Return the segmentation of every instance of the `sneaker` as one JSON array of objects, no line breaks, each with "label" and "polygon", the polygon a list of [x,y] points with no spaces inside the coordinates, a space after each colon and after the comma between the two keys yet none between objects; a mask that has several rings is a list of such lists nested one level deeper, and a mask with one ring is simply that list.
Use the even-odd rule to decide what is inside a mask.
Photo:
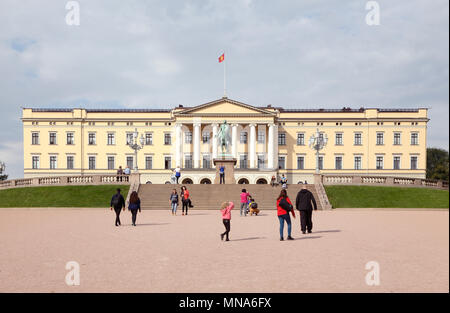
[{"label": "sneaker", "polygon": [[225,241],[230,241],[228,237]]},{"label": "sneaker", "polygon": [[281,236],[280,241],[284,241],[284,238],[282,237]]},{"label": "sneaker", "polygon": [[225,234],[220,234],[221,239],[223,242],[224,235]]},{"label": "sneaker", "polygon": [[308,233],[312,233],[312,231],[310,230],[308,230]]},{"label": "sneaker", "polygon": [[306,234],[306,232],[304,231],[301,232],[304,234]]},{"label": "sneaker", "polygon": [[287,239],[290,240],[294,240],[294,238],[290,236],[288,236]]}]

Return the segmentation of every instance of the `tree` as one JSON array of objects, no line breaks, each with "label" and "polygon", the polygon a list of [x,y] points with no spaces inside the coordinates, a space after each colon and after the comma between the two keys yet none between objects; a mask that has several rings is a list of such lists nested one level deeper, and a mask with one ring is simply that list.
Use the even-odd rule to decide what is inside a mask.
[{"label": "tree", "polygon": [[4,170],[5,172],[6,167],[5,163],[0,161],[0,181],[6,180],[8,176],[8,175],[3,174]]},{"label": "tree", "polygon": [[449,181],[449,152],[443,149],[435,148],[427,148],[427,164],[426,175],[427,179],[432,179]]}]

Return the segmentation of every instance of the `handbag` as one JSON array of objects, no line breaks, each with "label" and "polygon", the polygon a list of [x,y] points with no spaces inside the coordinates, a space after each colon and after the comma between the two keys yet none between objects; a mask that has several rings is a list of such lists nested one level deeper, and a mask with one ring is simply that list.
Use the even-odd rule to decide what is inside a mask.
[{"label": "handbag", "polygon": [[279,205],[280,207],[288,212],[292,210],[293,208],[293,206],[287,202],[288,201],[284,198],[282,198],[279,203]]}]

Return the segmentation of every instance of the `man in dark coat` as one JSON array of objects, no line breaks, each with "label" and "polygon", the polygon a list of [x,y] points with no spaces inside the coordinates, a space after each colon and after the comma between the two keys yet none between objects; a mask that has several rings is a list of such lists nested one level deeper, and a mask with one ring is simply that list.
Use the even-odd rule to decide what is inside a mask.
[{"label": "man in dark coat", "polygon": [[125,212],[125,201],[123,197],[120,192],[120,190],[118,187],[117,192],[117,193],[113,195],[110,205],[112,211],[113,207],[116,214],[115,226],[117,226],[121,225],[120,218],[119,218],[121,211],[122,207]]},{"label": "man in dark coat", "polygon": [[303,185],[301,190],[298,193],[296,199],[296,207],[300,214],[300,218],[301,230],[304,235],[308,230],[308,234],[312,232],[312,209],[317,210],[317,205],[314,197],[312,193],[308,190],[306,185]]}]

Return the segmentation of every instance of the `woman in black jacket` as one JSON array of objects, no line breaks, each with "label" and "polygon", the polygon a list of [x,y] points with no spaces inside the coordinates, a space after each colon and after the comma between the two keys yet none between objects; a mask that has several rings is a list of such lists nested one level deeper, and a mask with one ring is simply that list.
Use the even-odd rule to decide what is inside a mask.
[{"label": "woman in black jacket", "polygon": [[130,197],[129,207],[128,208],[130,212],[131,210],[132,216],[132,225],[135,226],[136,226],[136,219],[138,210],[140,213],[141,211],[140,200],[136,191],[133,191]]}]

